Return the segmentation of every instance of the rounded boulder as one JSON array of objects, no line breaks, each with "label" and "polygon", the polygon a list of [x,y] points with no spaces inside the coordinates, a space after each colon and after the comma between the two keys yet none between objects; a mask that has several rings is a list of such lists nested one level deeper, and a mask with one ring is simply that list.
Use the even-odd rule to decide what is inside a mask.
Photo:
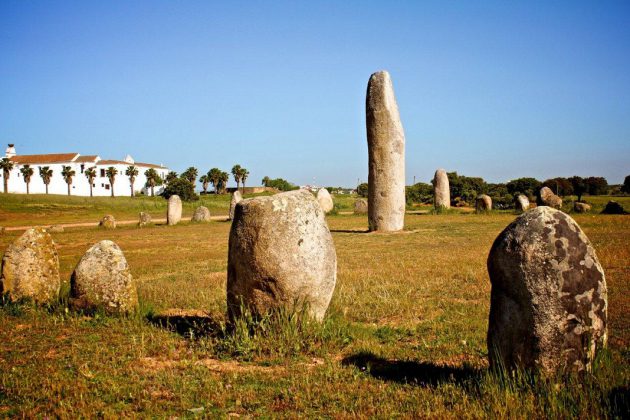
[{"label": "rounded boulder", "polygon": [[487,265],[492,287],[487,343],[491,366],[503,366],[509,369],[518,367],[538,370],[548,375],[577,371],[581,372],[590,370],[597,351],[605,346],[607,334],[607,291],[604,273],[593,248],[589,240],[574,220],[564,213],[546,206],[541,206],[524,213],[508,226],[496,239],[489,254]]},{"label": "rounded boulder", "polygon": [[138,306],[138,300],[136,286],[125,257],[122,251],[115,242],[104,240],[92,246],[80,260],[71,277],[71,303],[75,308],[90,311],[101,309],[110,314],[122,314],[134,312]]},{"label": "rounded boulder", "polygon": [[211,216],[210,212],[208,208],[204,206],[201,206],[197,208],[193,214],[191,221],[194,222],[207,222],[211,221]]},{"label": "rounded boulder", "polygon": [[227,298],[230,319],[240,316],[242,307],[246,307],[256,316],[261,316],[271,310],[282,308],[291,311],[306,308],[311,316],[317,320],[322,320],[330,302],[336,282],[337,259],[334,244],[321,207],[309,191],[299,190],[263,197],[259,197],[243,200],[237,205],[229,239]]}]

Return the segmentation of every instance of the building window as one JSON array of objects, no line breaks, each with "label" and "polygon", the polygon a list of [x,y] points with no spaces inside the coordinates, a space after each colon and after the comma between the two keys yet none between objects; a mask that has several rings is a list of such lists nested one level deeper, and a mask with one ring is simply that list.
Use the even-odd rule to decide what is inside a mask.
[{"label": "building window", "polygon": [[105,177],[105,169],[101,169],[100,172],[100,177]]},{"label": "building window", "polygon": [[106,190],[109,190],[110,189],[110,185],[108,184],[106,184],[105,187]]},{"label": "building window", "polygon": [[81,163],[80,168],[81,173],[83,173],[85,168],[85,166],[86,165],[82,164]]}]

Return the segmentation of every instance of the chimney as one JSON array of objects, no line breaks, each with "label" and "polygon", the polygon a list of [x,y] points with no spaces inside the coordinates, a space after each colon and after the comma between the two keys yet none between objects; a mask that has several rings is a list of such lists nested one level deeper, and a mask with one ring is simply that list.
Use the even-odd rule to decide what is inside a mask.
[{"label": "chimney", "polygon": [[8,146],[5,152],[5,156],[8,158],[14,157],[16,154],[15,145],[13,144],[8,144]]}]

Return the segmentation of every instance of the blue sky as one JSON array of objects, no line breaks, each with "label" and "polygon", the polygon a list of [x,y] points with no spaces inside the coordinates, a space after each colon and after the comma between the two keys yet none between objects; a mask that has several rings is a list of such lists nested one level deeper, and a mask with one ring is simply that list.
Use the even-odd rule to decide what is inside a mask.
[{"label": "blue sky", "polygon": [[259,184],[262,176],[282,177],[295,183],[352,186],[367,179],[367,149],[365,129],[365,90],[370,74],[386,68],[392,76],[406,134],[407,181],[429,181],[438,167],[498,183],[526,175],[544,179],[556,176],[597,175],[619,184],[630,171],[630,2],[566,2],[336,1],[332,2],[88,1],[68,2],[0,1],[0,143],[15,142],[19,153],[76,152],[121,160],[128,153],[140,161],[164,163],[178,172],[192,165],[204,172],[214,166],[228,171],[237,162],[251,171],[249,185]]}]

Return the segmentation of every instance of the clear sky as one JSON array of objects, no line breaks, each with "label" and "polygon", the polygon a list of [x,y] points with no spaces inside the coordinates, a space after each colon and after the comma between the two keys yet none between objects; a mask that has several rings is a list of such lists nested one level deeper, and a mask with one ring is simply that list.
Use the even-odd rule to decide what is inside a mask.
[{"label": "clear sky", "polygon": [[247,1],[0,1],[0,143],[15,143],[19,154],[76,152],[121,160],[128,153],[140,161],[165,164],[179,172],[192,165],[204,173],[213,166],[229,171],[236,162],[251,170],[249,185],[259,184],[262,176],[281,177],[295,183],[354,186],[358,179],[367,180],[367,148],[365,124],[365,90],[370,74],[386,68],[392,77],[406,135],[407,181],[429,181],[437,167],[498,182],[529,175],[543,180],[555,176],[588,175],[605,176],[610,183],[620,183],[630,172],[630,1],[526,1],[520,2],[398,1]]}]

